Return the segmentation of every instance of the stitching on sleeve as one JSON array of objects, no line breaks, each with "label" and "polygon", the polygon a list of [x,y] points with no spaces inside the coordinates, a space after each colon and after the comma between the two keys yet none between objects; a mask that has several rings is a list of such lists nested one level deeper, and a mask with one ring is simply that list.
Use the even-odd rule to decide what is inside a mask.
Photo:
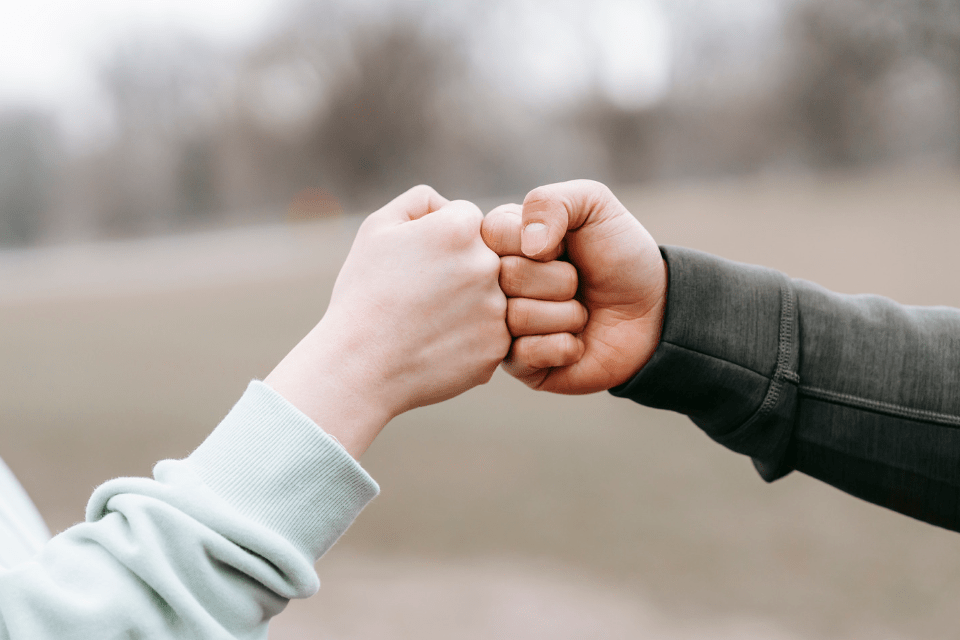
[{"label": "stitching on sleeve", "polygon": [[[700,356],[720,361],[752,373],[763,378],[770,380],[772,389],[776,384],[775,396],[779,394],[782,383],[787,382],[798,385],[800,381],[799,374],[790,368],[796,346],[794,342],[794,318],[795,298],[792,288],[784,285],[781,290],[781,307],[780,324],[778,332],[778,343],[777,364],[773,376],[755,370],[740,363],[700,351],[665,339],[661,339],[661,344],[669,345],[674,348],[696,354]],[[769,391],[758,412],[766,405],[770,395]],[[776,403],[777,398],[773,397],[770,401],[771,406]]]},{"label": "stitching on sleeve", "polygon": [[877,413],[929,423],[960,427],[960,416],[901,406],[896,404],[863,398],[849,394],[841,393],[813,387],[799,386],[799,393],[804,396],[854,408],[871,411]]},{"label": "stitching on sleeve", "polygon": [[789,283],[784,283],[781,287],[781,306],[779,332],[777,360],[777,365],[766,394],[759,408],[744,422],[734,430],[720,437],[714,436],[714,439],[723,444],[741,437],[744,433],[749,431],[756,423],[762,420],[776,408],[785,384],[790,383],[797,384],[799,380],[798,374],[790,369],[795,361],[794,354],[797,348],[794,338],[795,334],[794,322],[795,295]]},{"label": "stitching on sleeve", "polygon": [[795,346],[794,342],[794,294],[791,286],[782,286],[781,291],[781,309],[777,361],[777,366],[767,393],[760,407],[748,423],[752,423],[762,418],[775,408],[779,399],[784,383],[791,382],[795,384],[799,383],[799,375],[790,369]]}]

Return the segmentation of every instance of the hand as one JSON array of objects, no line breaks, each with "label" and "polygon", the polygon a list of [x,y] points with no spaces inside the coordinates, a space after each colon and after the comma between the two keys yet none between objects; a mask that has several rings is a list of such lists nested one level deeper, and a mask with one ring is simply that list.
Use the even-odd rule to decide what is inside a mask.
[{"label": "hand", "polygon": [[498,284],[500,261],[479,236],[483,215],[475,205],[461,201],[448,202],[427,186],[413,188],[367,218],[362,225],[335,284],[328,309],[322,320],[264,381],[337,438],[357,458],[390,419],[407,410],[447,399],[489,380],[510,347],[510,337],[505,321],[506,299]]},{"label": "hand", "polygon": [[[486,244],[502,258],[500,283],[509,300],[507,319],[514,341],[503,366],[506,371],[535,389],[572,394],[589,393],[614,387],[627,381],[648,362],[659,342],[667,288],[666,267],[655,240],[605,186],[594,181],[578,180],[536,188],[527,195],[522,205],[504,205],[492,211],[483,221],[482,232]],[[549,262],[562,255],[576,270],[574,274],[560,262]],[[561,309],[556,301],[569,300],[574,289],[577,295]],[[574,305],[578,300],[584,310],[581,316]]]}]

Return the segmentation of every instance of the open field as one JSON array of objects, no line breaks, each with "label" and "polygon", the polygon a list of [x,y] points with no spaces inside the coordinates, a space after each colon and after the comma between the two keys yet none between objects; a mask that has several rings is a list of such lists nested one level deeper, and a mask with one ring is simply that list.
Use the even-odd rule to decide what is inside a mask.
[{"label": "open field", "polygon": [[[853,638],[955,638],[960,597],[960,537],[858,501],[797,473],[767,486],[748,461],[712,443],[683,417],[651,410],[602,394],[577,399],[537,394],[499,373],[491,383],[447,403],[403,415],[385,430],[363,461],[383,491],[318,568],[324,586],[317,598],[292,604],[275,622],[272,638],[390,638]],[[55,531],[81,518],[86,497],[97,483],[116,475],[147,474],[157,458],[184,456],[219,421],[252,377],[262,377],[320,316],[358,220],[348,217],[315,223],[124,243],[0,253],[0,453],[24,484]],[[618,195],[662,243],[692,246],[738,260],[765,264],[844,292],[879,292],[905,303],[960,306],[960,175],[917,171],[617,189]]]}]

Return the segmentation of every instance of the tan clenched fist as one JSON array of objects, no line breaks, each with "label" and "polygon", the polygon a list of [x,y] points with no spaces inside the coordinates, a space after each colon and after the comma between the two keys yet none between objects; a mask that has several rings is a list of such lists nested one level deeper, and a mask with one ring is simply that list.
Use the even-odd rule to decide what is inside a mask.
[{"label": "tan clenched fist", "polygon": [[666,295],[666,268],[654,239],[602,183],[579,180],[536,188],[528,194],[522,205],[506,204],[489,213],[481,226],[485,243],[501,257],[500,285],[508,299],[507,323],[514,340],[503,368],[532,388],[570,394],[589,393],[612,388],[630,379],[650,359],[658,343]]}]

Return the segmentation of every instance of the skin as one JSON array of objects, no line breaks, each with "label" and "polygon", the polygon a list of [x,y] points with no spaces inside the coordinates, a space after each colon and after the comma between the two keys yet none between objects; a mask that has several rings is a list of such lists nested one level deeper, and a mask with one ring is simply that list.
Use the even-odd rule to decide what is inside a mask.
[{"label": "skin", "polygon": [[501,257],[500,283],[508,299],[507,323],[514,341],[502,368],[532,388],[566,394],[584,394],[608,389],[626,382],[650,360],[659,342],[667,291],[667,270],[655,241],[631,213],[600,183],[584,179],[538,187],[527,195],[522,205],[506,204],[490,212],[483,222],[482,232],[485,243]]},{"label": "skin", "polygon": [[310,333],[263,380],[330,434],[357,460],[392,418],[412,408],[446,400],[489,380],[498,365],[533,388],[568,394],[591,393],[624,383],[648,361],[658,344],[666,293],[666,266],[652,237],[602,184],[582,180],[544,186],[529,192],[522,205],[502,205],[485,218],[472,203],[446,200],[429,187],[415,187],[366,218],[336,282],[327,312]]},{"label": "skin", "polygon": [[365,219],[337,279],[327,311],[313,330],[295,347],[263,381],[338,440],[357,460],[391,418],[413,408],[440,402],[488,381],[509,350],[511,339],[506,323],[507,300],[499,285],[501,259],[483,242],[480,232],[483,215],[475,205],[462,201],[447,201],[428,186],[416,186]]}]

